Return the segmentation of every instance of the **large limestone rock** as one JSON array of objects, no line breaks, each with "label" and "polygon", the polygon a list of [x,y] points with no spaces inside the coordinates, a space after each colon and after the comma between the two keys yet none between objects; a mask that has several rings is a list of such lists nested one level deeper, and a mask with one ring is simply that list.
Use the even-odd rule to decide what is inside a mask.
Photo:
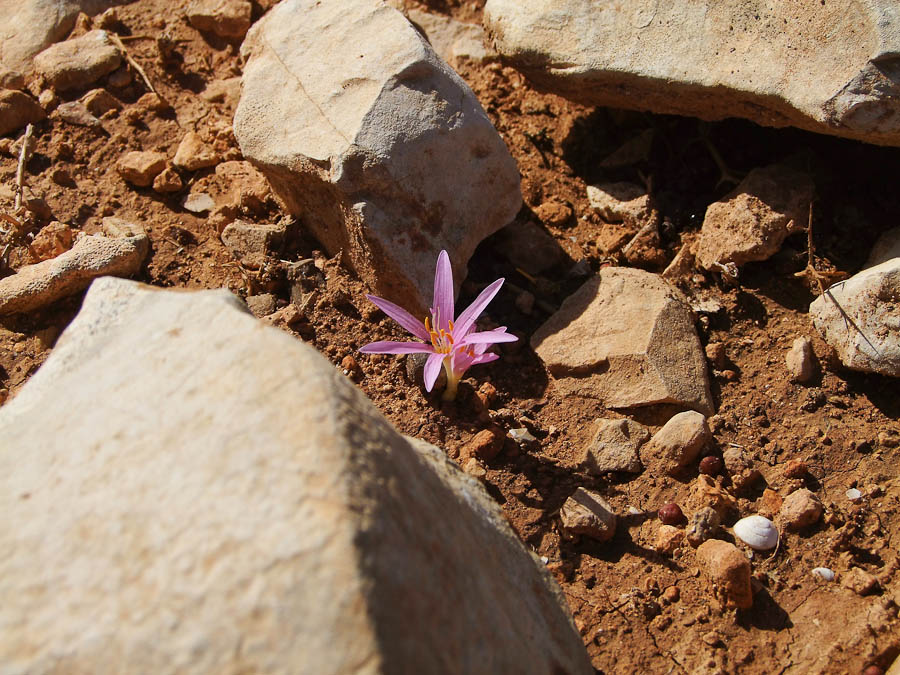
[{"label": "large limestone rock", "polygon": [[596,398],[611,408],[626,408],[663,403],[669,403],[711,414],[713,405],[708,382],[705,358],[686,303],[680,294],[657,275],[633,268],[606,267],[565,300],[559,311],[548,319],[533,335],[531,345],[564,390],[578,395]]},{"label": "large limestone rock", "polygon": [[372,289],[406,307],[425,309],[431,300],[435,259],[442,248],[448,250],[457,281],[463,279],[466,263],[480,240],[512,221],[522,202],[516,164],[470,89],[434,52],[422,35],[399,12],[374,0],[348,0],[339,3],[285,0],[252,27],[241,49],[247,60],[234,127],[243,155],[261,169],[289,210],[310,228],[332,254],[339,252]]},{"label": "large limestone rock", "polygon": [[694,116],[709,120],[740,116],[768,126],[790,126],[887,145],[900,145],[900,8],[894,0],[829,0],[825,2],[753,2],[749,0],[687,0],[618,2],[579,0],[487,0],[483,19],[497,51],[539,86],[582,103]]},{"label": "large limestone rock", "polygon": [[24,73],[30,71],[32,57],[53,43],[63,39],[72,30],[79,12],[84,12],[91,16],[111,6],[124,3],[114,0],[0,0],[0,64],[13,71]]},{"label": "large limestone rock", "polygon": [[238,299],[223,291],[184,293],[153,290],[132,282],[105,278],[93,284],[78,315],[41,369],[0,414],[0,661],[3,672],[238,673],[328,673],[593,672],[558,591],[542,564],[522,546],[480,484],[463,474],[436,448],[400,436],[353,385],[312,349],[241,311]]},{"label": "large limestone rock", "polygon": [[849,279],[834,285],[810,305],[810,314],[814,325],[837,354],[844,366],[853,370],[900,377],[900,257],[894,257],[858,273]]}]

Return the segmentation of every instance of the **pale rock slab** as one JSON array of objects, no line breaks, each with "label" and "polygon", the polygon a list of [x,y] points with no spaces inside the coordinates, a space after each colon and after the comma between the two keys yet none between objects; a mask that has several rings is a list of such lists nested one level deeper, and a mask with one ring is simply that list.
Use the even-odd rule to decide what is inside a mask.
[{"label": "pale rock slab", "polygon": [[748,262],[766,260],[777,252],[788,235],[807,228],[809,209],[814,191],[813,182],[807,174],[784,165],[773,165],[751,171],[733,191],[707,208],[695,253],[696,259],[703,268],[710,269],[730,263],[740,266]]},{"label": "pale rock slab", "polygon": [[51,259],[21,268],[16,274],[0,279],[0,315],[31,311],[84,289],[96,278],[105,275],[130,276],[138,271],[149,250],[149,239],[141,227],[116,218],[104,218],[103,229],[108,236],[99,235],[86,235],[77,240],[72,248]]},{"label": "pale rock slab", "polygon": [[810,305],[810,315],[815,327],[837,354],[843,365],[852,370],[882,374],[896,377],[900,376],[900,257],[894,257],[858,273],[849,279],[834,285]]},{"label": "pale rock slab", "polygon": [[438,57],[422,35],[396,9],[368,0],[347,0],[340,3],[288,0],[277,5],[249,31],[241,51],[247,61],[242,81],[243,91],[234,119],[235,136],[244,156],[264,173],[289,212],[311,229],[332,256],[343,250],[344,259],[375,292],[415,312],[424,312],[431,301],[435,259],[442,248],[448,251],[457,282],[465,277],[466,263],[480,241],[513,220],[522,203],[517,166],[471,90],[451,68]]},{"label": "pale rock slab", "polygon": [[886,145],[900,145],[900,7],[892,0],[837,0],[821,3],[758,3],[745,0],[673,0],[669,2],[587,2],[583,0],[487,0],[483,20],[494,48],[538,86],[581,103],[692,116],[708,120],[743,117],[767,126],[789,126]]},{"label": "pale rock slab", "polygon": [[156,176],[160,174],[166,167],[166,157],[163,153],[151,151],[129,151],[121,156],[116,163],[116,169],[123,179],[135,186],[144,187],[151,185]]},{"label": "pale rock slab", "polygon": [[595,475],[610,472],[619,472],[640,473],[643,468],[637,451],[650,437],[649,429],[640,424],[628,419],[600,419],[595,422],[592,439],[584,449],[581,465]]},{"label": "pale rock slab", "polygon": [[256,224],[237,219],[225,227],[221,235],[222,241],[236,259],[240,261],[242,265],[251,269],[258,269],[264,265],[267,255],[281,248],[287,228],[284,224]]},{"label": "pale rock slab", "polygon": [[79,11],[92,16],[119,2],[106,0],[0,0],[0,16],[3,20],[0,24],[0,64],[10,70],[24,74],[32,70],[32,57],[54,43],[64,38],[73,29]]},{"label": "pale rock slab", "polygon": [[15,398],[0,409],[0,551],[0,661],[9,672],[303,673],[316,674],[425,672],[593,673],[559,589],[542,563],[520,543],[490,495],[431,445],[401,436],[345,377],[311,348],[250,316],[237,298],[224,291],[170,292],[109,278],[94,282],[77,317],[62,335],[48,360]]},{"label": "pale rock slab", "polygon": [[174,166],[189,171],[193,171],[219,164],[220,158],[213,148],[204,143],[200,135],[193,131],[188,131],[180,142],[172,161]]},{"label": "pale rock slab", "polygon": [[30,123],[35,123],[44,119],[46,114],[37,101],[24,92],[13,90],[0,90],[0,136],[23,129]]},{"label": "pale rock slab", "polygon": [[532,336],[531,345],[564,391],[600,400],[608,407],[623,408],[669,403],[711,414],[713,409],[705,358],[686,302],[679,292],[655,274],[632,268],[606,267],[564,301],[559,311],[548,319]]},{"label": "pale rock slab", "polygon": [[190,5],[186,11],[186,15],[190,24],[199,31],[210,32],[227,39],[243,39],[251,25],[252,4],[246,0],[197,0]]},{"label": "pale rock slab", "polygon": [[34,57],[34,67],[40,73],[50,86],[59,91],[82,88],[87,86],[119,67],[122,60],[121,54],[104,30],[92,30],[84,35],[50,46]]}]

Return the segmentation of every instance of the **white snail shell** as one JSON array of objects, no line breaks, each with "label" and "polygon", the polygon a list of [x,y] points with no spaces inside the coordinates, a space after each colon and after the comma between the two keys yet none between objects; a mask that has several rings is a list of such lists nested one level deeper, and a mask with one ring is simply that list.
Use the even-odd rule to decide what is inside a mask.
[{"label": "white snail shell", "polygon": [[739,520],[733,527],[735,535],[742,541],[755,550],[768,550],[777,546],[779,539],[779,533],[773,522],[765,517],[757,515],[753,515]]},{"label": "white snail shell", "polygon": [[834,581],[835,573],[830,569],[826,567],[817,567],[812,570],[812,574],[817,577],[825,581]]}]

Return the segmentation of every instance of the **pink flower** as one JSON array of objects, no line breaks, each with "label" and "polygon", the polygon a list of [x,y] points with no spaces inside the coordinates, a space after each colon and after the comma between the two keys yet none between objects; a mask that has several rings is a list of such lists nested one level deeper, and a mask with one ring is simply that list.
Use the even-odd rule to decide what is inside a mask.
[{"label": "pink flower", "polygon": [[506,327],[501,327],[490,331],[476,332],[475,321],[497,293],[504,282],[503,278],[496,280],[483,290],[471,305],[454,320],[453,278],[448,253],[442,250],[438,256],[434,284],[434,296],[430,314],[423,323],[401,307],[377,296],[369,295],[365,296],[400,325],[424,342],[377,341],[360,348],[362,353],[396,354],[429,353],[424,369],[426,391],[431,391],[443,365],[447,375],[447,386],[443,396],[444,400],[454,400],[459,380],[470,366],[497,360],[499,355],[485,352],[492,344],[516,341],[517,337],[506,332]]}]

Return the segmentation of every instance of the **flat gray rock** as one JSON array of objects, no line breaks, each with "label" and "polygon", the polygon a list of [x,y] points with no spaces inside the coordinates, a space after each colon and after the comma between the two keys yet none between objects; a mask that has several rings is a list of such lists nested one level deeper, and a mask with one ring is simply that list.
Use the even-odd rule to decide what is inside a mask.
[{"label": "flat gray rock", "polygon": [[532,336],[531,345],[564,391],[600,400],[608,407],[623,408],[669,403],[711,414],[713,409],[704,354],[694,328],[689,308],[680,293],[657,275],[634,268],[606,267],[565,300],[559,311],[548,319]]},{"label": "flat gray rock", "polygon": [[693,116],[709,120],[742,117],[767,126],[789,126],[886,145],[900,146],[900,6],[893,0],[829,0],[825,3],[761,3],[749,0],[689,0],[613,2],[580,0],[487,0],[483,21],[496,51],[540,87],[581,103]]},{"label": "flat gray rock", "polygon": [[894,257],[872,267],[867,268],[847,280],[834,285],[810,305],[809,311],[814,325],[837,354],[843,365],[852,370],[900,377],[900,257]]},{"label": "flat gray rock", "polygon": [[77,317],[62,335],[48,360],[15,398],[0,409],[0,598],[0,659],[4,672],[241,673],[592,673],[587,654],[558,589],[542,563],[521,544],[486,491],[434,447],[399,435],[356,387],[313,349],[250,316],[236,297],[224,291],[190,292],[163,291],[106,277],[93,284]]},{"label": "flat gray rock", "polygon": [[33,62],[36,69],[52,88],[58,90],[64,90],[84,88],[119,67],[123,58],[106,31],[97,29],[72,39],[52,45],[35,56]]},{"label": "flat gray rock", "polygon": [[375,292],[415,311],[424,311],[431,302],[435,260],[441,248],[448,251],[456,280],[463,280],[468,259],[480,241],[513,220],[522,203],[517,166],[469,87],[434,51],[422,35],[396,9],[366,0],[348,0],[338,3],[284,0],[251,28],[241,50],[247,62],[233,128],[244,156],[264,173],[287,209],[309,227],[332,255],[342,250],[346,261]]}]

